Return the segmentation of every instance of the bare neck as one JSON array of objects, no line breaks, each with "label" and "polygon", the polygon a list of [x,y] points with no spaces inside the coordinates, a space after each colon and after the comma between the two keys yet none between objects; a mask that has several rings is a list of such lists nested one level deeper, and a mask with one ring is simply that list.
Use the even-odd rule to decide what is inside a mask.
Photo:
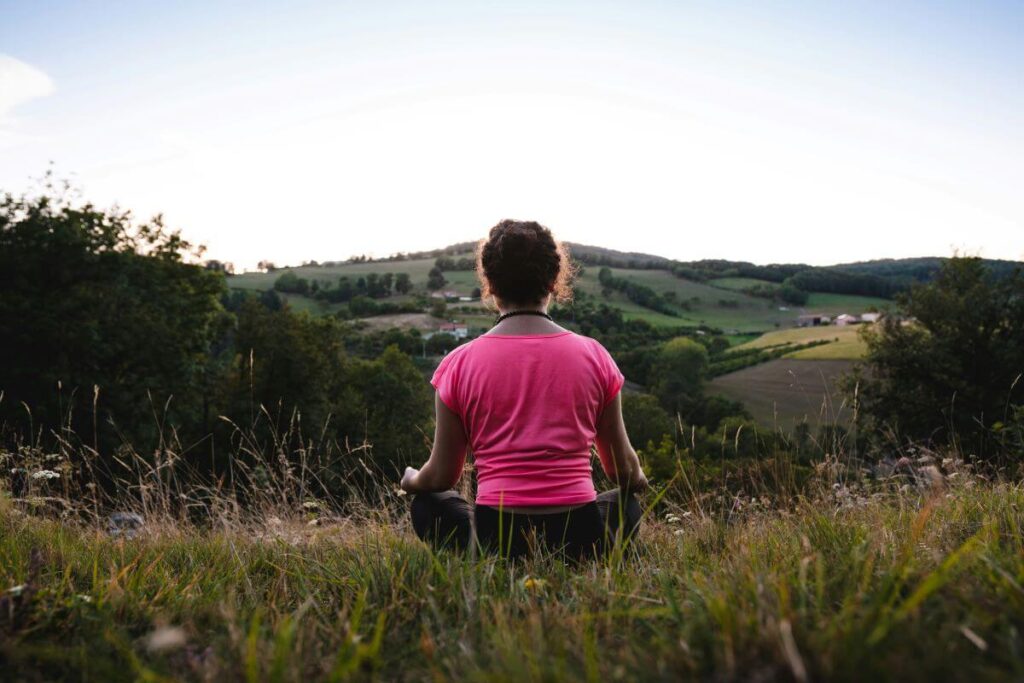
[{"label": "bare neck", "polygon": [[[550,334],[567,331],[552,321],[540,315],[516,315],[503,320],[491,329],[487,334],[510,335]],[[540,304],[524,305],[512,305],[501,302],[497,303],[499,315],[517,311],[529,311],[547,314],[547,301]]]}]

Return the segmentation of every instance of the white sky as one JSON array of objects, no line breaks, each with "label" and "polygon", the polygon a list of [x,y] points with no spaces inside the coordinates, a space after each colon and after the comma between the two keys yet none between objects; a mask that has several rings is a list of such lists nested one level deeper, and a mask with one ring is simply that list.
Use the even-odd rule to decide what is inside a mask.
[{"label": "white sky", "polygon": [[0,188],[19,192],[53,160],[58,174],[72,177],[98,205],[117,203],[143,216],[162,211],[170,224],[209,248],[208,255],[250,267],[264,257],[280,264],[427,249],[483,236],[489,226],[504,217],[540,220],[562,239],[683,259],[724,258],[769,262],[831,263],[872,258],[949,254],[955,249],[994,258],[1024,259],[1024,99],[1020,9],[1002,4],[858,4],[857,8],[816,4],[662,4],[649,2],[515,5],[448,3],[431,7],[401,3],[180,4],[162,9],[104,3],[60,6],[0,2],[0,119]]}]

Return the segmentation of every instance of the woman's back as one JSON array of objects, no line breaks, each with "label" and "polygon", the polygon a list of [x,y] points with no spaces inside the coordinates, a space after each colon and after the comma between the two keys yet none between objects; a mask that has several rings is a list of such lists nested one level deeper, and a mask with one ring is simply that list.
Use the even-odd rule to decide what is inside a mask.
[{"label": "woman's back", "polygon": [[461,418],[475,460],[478,479],[477,504],[492,506],[569,505],[594,501],[596,493],[592,483],[590,449],[603,408],[621,389],[624,379],[608,352],[595,340],[567,331],[548,334],[514,335],[486,334],[456,349],[443,359],[431,380],[444,404]]},{"label": "woman's back", "polygon": [[[634,494],[648,486],[636,453],[630,444],[622,416],[620,390],[625,380],[609,354],[597,341],[561,328],[546,311],[551,301],[569,302],[575,270],[564,247],[539,223],[505,220],[493,227],[476,252],[482,299],[491,301],[500,313],[490,332],[454,350],[441,361],[431,381],[435,388],[435,434],[430,457],[421,469],[407,467],[400,483],[403,491],[415,494],[410,511],[416,535],[438,547],[467,548],[474,537],[480,547],[514,558],[527,553],[535,541],[578,559],[607,551],[618,538],[629,540],[639,527],[642,512]],[[462,474],[468,450],[474,453],[478,483],[475,507],[453,489]],[[596,445],[603,472],[618,487],[596,495],[592,478],[591,445]]]}]

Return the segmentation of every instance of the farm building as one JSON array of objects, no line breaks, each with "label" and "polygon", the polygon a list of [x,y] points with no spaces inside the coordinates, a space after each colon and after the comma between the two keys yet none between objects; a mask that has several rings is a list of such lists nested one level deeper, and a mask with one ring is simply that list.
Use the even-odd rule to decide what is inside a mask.
[{"label": "farm building", "polygon": [[828,316],[821,314],[803,314],[797,317],[797,327],[809,327],[829,324],[831,320]]},{"label": "farm building", "polygon": [[882,313],[872,312],[870,313],[865,313],[860,316],[861,321],[867,323],[873,323],[877,322],[882,318]]},{"label": "farm building", "polygon": [[840,326],[844,326],[854,324],[861,322],[861,317],[843,313],[835,318],[835,325]]},{"label": "farm building", "polygon": [[467,337],[468,333],[468,328],[466,324],[454,323],[443,323],[438,327],[438,332],[441,333],[451,334],[458,339],[463,339]]}]

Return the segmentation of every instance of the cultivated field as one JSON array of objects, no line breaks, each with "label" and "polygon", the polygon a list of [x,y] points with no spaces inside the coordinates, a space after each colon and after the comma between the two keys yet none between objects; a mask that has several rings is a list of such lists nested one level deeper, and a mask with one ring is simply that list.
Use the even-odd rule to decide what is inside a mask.
[{"label": "cultivated field", "polygon": [[836,386],[839,376],[851,369],[855,362],[848,360],[808,360],[778,359],[750,367],[713,379],[708,385],[708,392],[741,401],[759,423],[771,427],[778,427],[788,431],[796,424],[805,420],[813,427],[828,423],[847,423],[852,417],[852,408],[845,403]]}]

